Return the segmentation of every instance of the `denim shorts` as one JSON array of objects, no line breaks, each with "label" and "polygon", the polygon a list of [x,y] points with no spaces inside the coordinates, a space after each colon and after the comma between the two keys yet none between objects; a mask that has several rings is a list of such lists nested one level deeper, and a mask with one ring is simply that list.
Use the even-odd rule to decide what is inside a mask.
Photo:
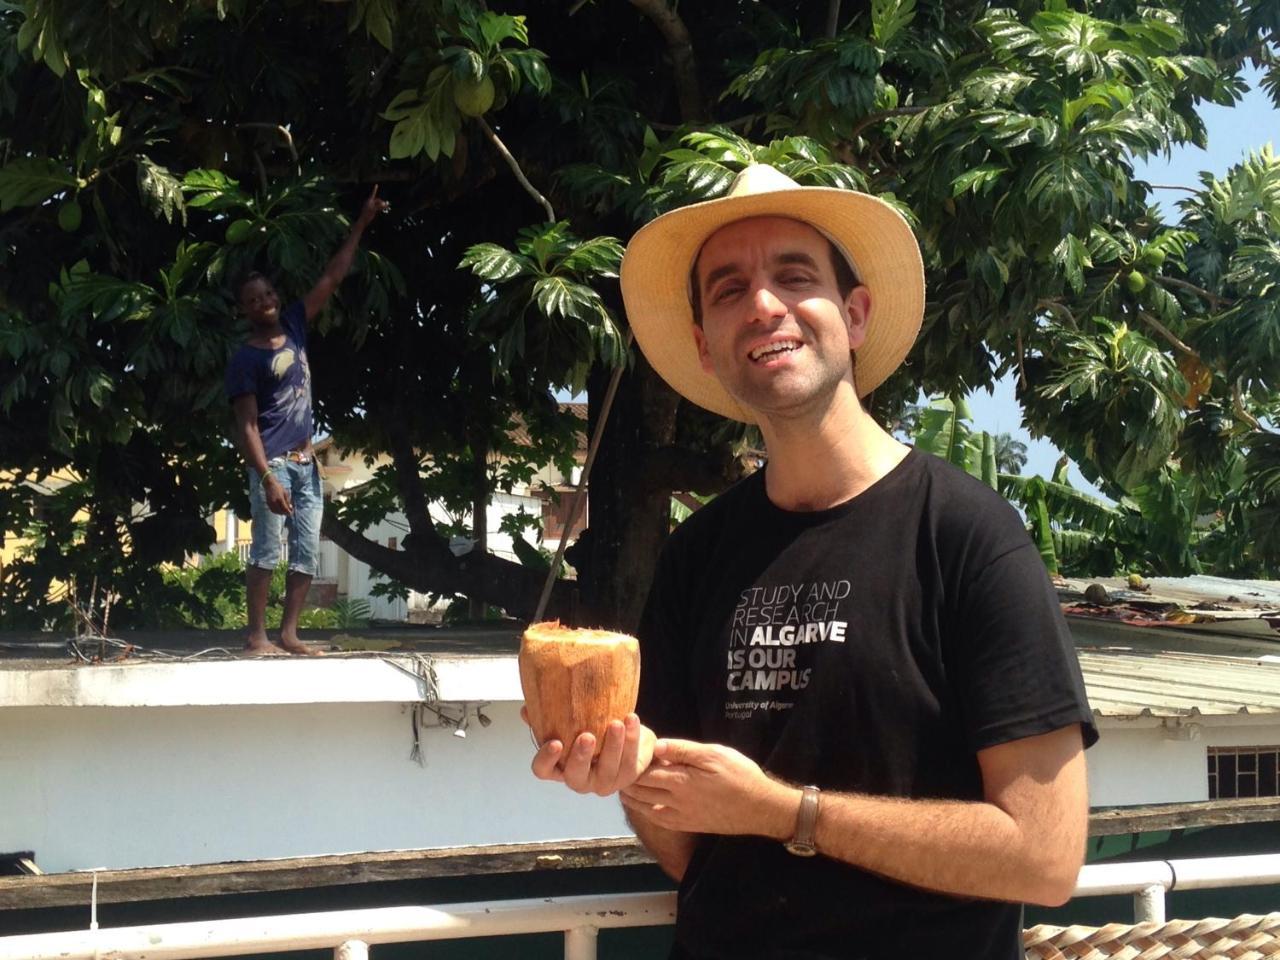
[{"label": "denim shorts", "polygon": [[249,468],[249,492],[252,518],[251,531],[252,539],[248,561],[251,566],[272,570],[280,562],[282,526],[287,533],[288,553],[288,569],[312,576],[317,573],[319,560],[319,538],[323,509],[322,486],[317,463],[313,460],[305,464],[295,462],[282,456],[268,461],[268,468],[289,495],[293,510],[292,516],[273,513],[267,505],[257,470]]}]

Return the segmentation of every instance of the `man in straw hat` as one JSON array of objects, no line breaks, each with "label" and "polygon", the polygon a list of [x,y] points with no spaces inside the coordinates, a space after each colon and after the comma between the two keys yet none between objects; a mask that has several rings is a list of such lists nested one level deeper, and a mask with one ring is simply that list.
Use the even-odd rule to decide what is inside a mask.
[{"label": "man in straw hat", "polygon": [[662,556],[640,628],[643,667],[639,714],[613,723],[594,765],[589,733],[572,745],[544,744],[533,772],[582,792],[619,792],[638,836],[680,885],[675,957],[846,957],[881,960],[936,956],[990,960],[1020,959],[1021,902],[1058,904],[1071,897],[1088,825],[1083,748],[1097,738],[1072,644],[1047,575],[1019,517],[995,492],[942,461],[902,445],[873,421],[860,401],[901,364],[921,327],[925,280],[918,245],[903,217],[876,197],[830,188],[801,187],[770,166],[744,169],[725,197],[667,213],[637,232],[620,268],[628,317],[649,363],[682,396],[725,416],[758,424],[768,447],[768,465],[696,513],[673,534]]}]

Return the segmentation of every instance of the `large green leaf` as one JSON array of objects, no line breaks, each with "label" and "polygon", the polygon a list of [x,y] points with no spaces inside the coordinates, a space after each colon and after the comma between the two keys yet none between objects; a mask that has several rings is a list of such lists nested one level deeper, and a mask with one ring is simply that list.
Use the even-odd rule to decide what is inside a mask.
[{"label": "large green leaf", "polygon": [[534,273],[534,267],[527,259],[496,244],[485,243],[475,245],[467,250],[458,266],[469,269],[483,279],[497,281],[509,280],[522,275]]},{"label": "large green leaf", "polygon": [[139,156],[137,160],[137,177],[139,190],[148,208],[157,216],[163,216],[166,221],[172,223],[176,216],[182,223],[186,222],[185,206],[183,200],[182,182],[165,168],[155,163],[145,156]]},{"label": "large green leaf", "polygon": [[13,161],[0,168],[0,212],[6,212],[16,207],[36,206],[55,195],[77,187],[80,181],[60,163],[51,159],[25,158]]}]

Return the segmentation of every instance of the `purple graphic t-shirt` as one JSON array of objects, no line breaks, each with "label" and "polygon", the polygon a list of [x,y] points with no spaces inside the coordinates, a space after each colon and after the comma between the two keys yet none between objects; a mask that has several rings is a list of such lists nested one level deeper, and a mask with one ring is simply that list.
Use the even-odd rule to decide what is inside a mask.
[{"label": "purple graphic t-shirt", "polygon": [[285,343],[278,350],[243,344],[233,356],[226,372],[225,388],[229,401],[248,393],[256,396],[258,411],[258,425],[266,457],[270,460],[302,446],[311,438],[313,425],[311,377],[306,352],[306,321],[304,304],[300,300],[284,308],[280,320],[285,333]]}]

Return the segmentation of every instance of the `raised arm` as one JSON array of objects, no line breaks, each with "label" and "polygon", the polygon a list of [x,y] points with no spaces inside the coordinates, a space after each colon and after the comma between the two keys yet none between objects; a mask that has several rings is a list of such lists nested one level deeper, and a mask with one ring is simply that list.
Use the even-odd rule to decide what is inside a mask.
[{"label": "raised arm", "polygon": [[311,321],[320,311],[350,270],[356,250],[364,231],[378,214],[388,209],[390,205],[377,197],[379,186],[375,186],[365,202],[346,239],[330,260],[321,276],[303,300],[307,322]]},{"label": "raised arm", "polygon": [[[1017,740],[978,752],[984,787],[983,801],[915,800],[824,792],[821,797],[815,837],[818,853],[913,886],[961,896],[1055,905],[1070,899],[1083,858],[1087,827],[1087,797],[1082,739],[1078,724],[1041,735]],[[769,777],[751,760],[728,747],[675,740],[658,742],[653,766],[622,794],[627,809],[668,831],[766,836],[782,842],[792,837],[802,790]]]}]

